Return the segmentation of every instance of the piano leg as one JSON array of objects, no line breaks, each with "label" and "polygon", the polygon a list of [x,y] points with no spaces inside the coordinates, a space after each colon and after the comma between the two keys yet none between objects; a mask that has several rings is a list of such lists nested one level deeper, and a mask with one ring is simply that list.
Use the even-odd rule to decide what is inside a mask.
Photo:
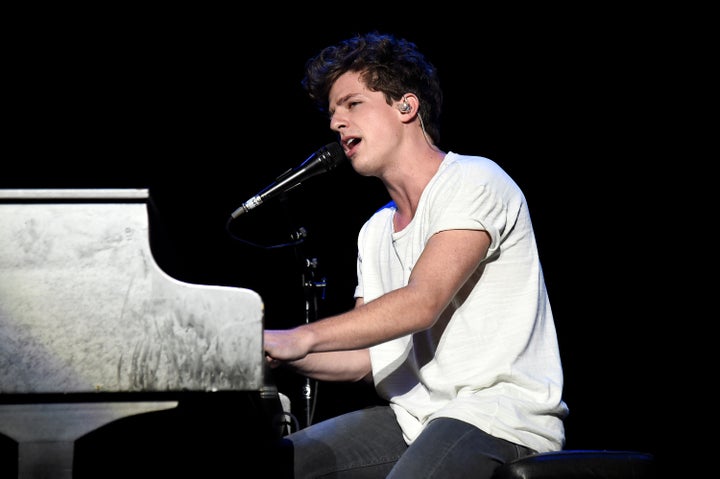
[{"label": "piano leg", "polygon": [[4,434],[18,442],[18,479],[30,479],[52,477],[71,479],[73,474],[74,440],[93,430],[120,418],[143,413],[174,408],[178,405],[177,401],[161,401],[159,402],[113,402],[79,403],[11,404],[0,405],[0,433]]}]

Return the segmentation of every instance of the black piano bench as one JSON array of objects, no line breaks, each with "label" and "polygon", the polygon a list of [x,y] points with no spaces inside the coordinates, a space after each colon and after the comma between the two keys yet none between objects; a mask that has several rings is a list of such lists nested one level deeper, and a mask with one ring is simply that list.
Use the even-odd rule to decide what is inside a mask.
[{"label": "black piano bench", "polygon": [[534,454],[506,463],[495,471],[492,479],[650,479],[655,478],[655,469],[654,458],[652,454],[641,452],[629,451],[587,450],[564,450],[558,451]]}]

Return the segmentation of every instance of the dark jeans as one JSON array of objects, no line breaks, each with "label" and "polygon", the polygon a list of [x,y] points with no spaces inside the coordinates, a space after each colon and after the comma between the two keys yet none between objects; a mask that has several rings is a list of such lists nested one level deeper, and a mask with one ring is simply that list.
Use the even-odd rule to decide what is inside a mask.
[{"label": "dark jeans", "polygon": [[492,436],[469,424],[455,419],[441,418],[433,420],[409,447],[404,441],[401,430],[391,409],[387,406],[377,406],[342,415],[310,426],[287,436],[283,440],[285,457],[292,462],[295,479],[324,478],[389,478],[396,479],[451,478],[455,479],[470,478],[490,478],[497,467],[506,462],[533,452],[529,449]]}]

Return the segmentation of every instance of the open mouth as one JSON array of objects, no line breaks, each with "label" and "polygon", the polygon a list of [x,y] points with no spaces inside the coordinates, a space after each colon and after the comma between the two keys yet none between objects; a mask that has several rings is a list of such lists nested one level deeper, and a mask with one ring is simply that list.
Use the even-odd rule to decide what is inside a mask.
[{"label": "open mouth", "polygon": [[361,140],[358,138],[347,138],[343,143],[345,147],[345,152],[348,157],[351,155],[351,151],[359,144]]}]

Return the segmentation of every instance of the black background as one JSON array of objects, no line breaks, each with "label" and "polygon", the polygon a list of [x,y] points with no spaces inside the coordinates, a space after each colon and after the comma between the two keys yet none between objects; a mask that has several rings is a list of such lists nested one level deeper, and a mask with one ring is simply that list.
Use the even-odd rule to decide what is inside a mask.
[{"label": "black background", "polygon": [[[149,188],[154,205],[151,227],[156,261],[172,276],[191,283],[228,285],[256,290],[264,299],[267,328],[288,327],[305,321],[304,258],[317,258],[317,277],[327,280],[320,317],[351,308],[355,274],[355,238],[362,221],[389,199],[376,178],[360,178],[346,164],[237,219],[231,226],[236,235],[265,245],[285,242],[301,226],[309,232],[302,248],[258,249],[233,240],[224,227],[231,212],[286,170],[296,166],[323,145],[335,140],[324,117],[314,110],[300,87],[304,62],[323,47],[358,32],[376,29],[393,32],[414,41],[438,69],[445,92],[441,146],[446,150],[490,157],[507,170],[524,190],[532,215],[558,331],[566,377],[568,448],[628,449],[659,453],[662,448],[657,415],[668,401],[663,381],[671,380],[661,367],[658,334],[671,314],[654,237],[660,206],[656,204],[655,157],[647,145],[661,140],[646,133],[657,109],[652,84],[664,38],[647,26],[645,17],[624,12],[576,12],[526,11],[501,14],[458,10],[428,21],[431,13],[414,18],[399,11],[378,12],[372,19],[359,19],[356,13],[292,11],[278,7],[278,12],[262,14],[210,10],[35,12],[18,18],[7,48],[5,138],[0,187]],[[360,386],[321,383],[318,390],[315,420],[363,405],[373,397]],[[278,372],[274,379],[302,416],[301,379]]]}]

